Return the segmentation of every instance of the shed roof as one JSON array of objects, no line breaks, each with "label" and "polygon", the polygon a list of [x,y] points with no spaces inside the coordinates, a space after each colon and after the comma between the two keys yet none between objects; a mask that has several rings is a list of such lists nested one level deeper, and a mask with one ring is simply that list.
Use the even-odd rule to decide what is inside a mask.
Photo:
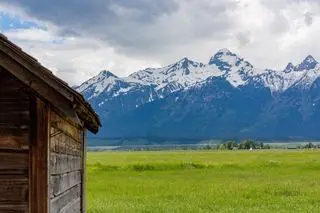
[{"label": "shed roof", "polygon": [[19,47],[7,39],[7,37],[0,33],[0,65],[28,86],[41,97],[62,111],[62,113],[68,114],[72,114],[83,121],[85,127],[93,133],[97,133],[101,124],[99,118],[90,105],[84,98],[82,95],[73,89],[65,82],[57,77],[48,69],[43,66],[34,58],[25,52]]}]

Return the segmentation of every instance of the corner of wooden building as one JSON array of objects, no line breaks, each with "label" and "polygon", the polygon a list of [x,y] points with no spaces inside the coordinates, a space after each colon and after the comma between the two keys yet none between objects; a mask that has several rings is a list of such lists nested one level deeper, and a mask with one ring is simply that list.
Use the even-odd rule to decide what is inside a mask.
[{"label": "corner of wooden building", "polygon": [[86,212],[85,182],[86,143],[85,145],[86,129],[97,133],[100,123],[99,118],[85,101],[82,96],[54,76],[33,59],[4,37],[0,37],[0,172],[0,213],[81,213]]}]

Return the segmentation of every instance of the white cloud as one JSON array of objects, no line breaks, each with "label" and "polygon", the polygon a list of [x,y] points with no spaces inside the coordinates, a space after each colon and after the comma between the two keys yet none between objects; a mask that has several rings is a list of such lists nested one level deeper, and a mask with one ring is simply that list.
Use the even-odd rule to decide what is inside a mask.
[{"label": "white cloud", "polygon": [[52,70],[55,74],[68,82],[72,85],[78,84],[97,74],[100,70],[116,70],[115,74],[122,76],[125,76],[139,69],[142,69],[149,65],[159,66],[159,64],[148,61],[148,62],[131,58],[115,53],[114,49],[103,42],[98,40],[73,37],[61,37],[50,31],[32,28],[28,29],[19,29],[7,31],[5,36],[17,43],[27,52],[35,57],[45,66]]},{"label": "white cloud", "polygon": [[3,32],[37,58],[45,65],[54,70],[56,74],[72,84],[77,84],[96,74],[103,69],[108,69],[120,76],[125,76],[130,73],[146,67],[166,65],[186,56],[205,62],[220,48],[228,48],[244,57],[257,67],[283,69],[289,61],[298,63],[310,53],[316,58],[320,58],[320,45],[318,41],[318,36],[320,32],[320,3],[316,0],[176,0],[155,1],[141,0],[133,1],[129,0],[117,1],[112,0],[91,2],[79,0],[77,6],[70,2],[60,1],[53,3],[28,0],[19,5],[14,4],[9,1],[2,0],[6,4],[0,4],[0,10],[18,16],[23,20],[33,21],[46,28],[15,29]]},{"label": "white cloud", "polygon": [[6,34],[10,39],[17,40],[32,42],[40,42],[38,43],[45,42],[55,42],[53,41],[58,40],[62,39],[57,36],[46,30],[41,29],[37,28],[30,28],[28,29],[17,29],[9,30],[5,32]]},{"label": "white cloud", "polygon": [[[308,54],[312,54],[318,59],[320,55],[320,46],[317,40],[317,34],[319,34],[320,28],[319,16],[320,14],[320,4],[315,1],[277,1],[271,0],[265,1],[247,0],[243,0],[240,5],[240,9],[233,14],[235,19],[235,27],[234,32],[240,32],[249,36],[245,45],[238,47],[238,51],[256,66],[273,68],[278,69],[282,69],[290,61],[297,63],[301,62]],[[305,13],[309,13],[313,18],[312,24],[305,22]]]}]

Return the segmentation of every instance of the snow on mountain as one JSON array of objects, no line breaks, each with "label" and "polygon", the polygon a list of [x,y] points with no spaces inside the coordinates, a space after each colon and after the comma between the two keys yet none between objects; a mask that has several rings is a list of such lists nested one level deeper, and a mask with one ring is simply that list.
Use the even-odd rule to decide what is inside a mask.
[{"label": "snow on mountain", "polygon": [[170,92],[173,92],[183,88],[201,81],[213,75],[221,75],[221,71],[217,69],[206,69],[206,66],[204,64],[191,60],[187,58],[183,58],[178,62],[162,68],[150,68],[143,70],[137,72],[130,75],[129,77],[142,81],[146,84],[155,86],[155,89],[161,93],[163,91],[167,88],[169,88]]},{"label": "snow on mountain", "polygon": [[228,80],[229,83],[235,87],[237,87],[248,84],[254,82],[260,82],[266,87],[270,89],[272,93],[284,91],[295,84],[300,79],[305,82],[309,84],[313,82],[317,78],[320,76],[320,71],[318,62],[310,55],[303,60],[299,65],[295,66],[291,63],[288,64],[284,71],[279,71],[267,69],[258,69],[253,67],[250,63],[239,56],[233,53],[227,49],[222,49],[217,52],[209,61],[209,65],[215,65],[221,70],[225,71],[224,77]]},{"label": "snow on mountain", "polygon": [[210,77],[224,77],[232,86],[237,87],[255,82],[270,89],[272,93],[278,93],[286,90],[293,85],[299,86],[308,86],[320,76],[320,65],[311,55],[307,56],[299,65],[295,66],[290,62],[284,70],[257,69],[243,58],[227,49],[221,49],[211,57],[208,64],[205,64],[184,58],[173,64],[160,68],[148,68],[134,73],[125,78],[120,78],[108,71],[102,71],[96,76],[85,82],[76,88],[79,92],[83,93],[89,100],[102,94],[108,94],[108,96],[113,97],[128,93],[132,90],[136,91],[140,88],[148,88],[152,97],[148,102],[152,101],[158,98],[162,98],[174,92],[188,88],[191,86],[204,81]]},{"label": "snow on mountain", "polygon": [[250,63],[239,56],[231,52],[230,50],[226,49],[221,49],[212,57],[211,58],[209,62],[209,66],[215,66],[220,70],[224,72],[223,76],[229,81],[229,83],[235,87],[246,84],[247,81],[250,76],[253,76],[257,74],[257,70],[254,70],[253,66]]},{"label": "snow on mountain", "polygon": [[114,79],[115,79],[119,78],[109,71],[104,71],[101,71],[98,75],[91,78],[87,81],[83,83],[75,89],[79,92],[82,93],[86,90],[94,85],[95,85],[95,87],[94,94],[98,94],[102,92],[104,90],[108,83],[113,83]]},{"label": "snow on mountain", "polygon": [[295,67],[295,71],[303,71],[308,70],[315,69],[318,64],[318,62],[310,55],[306,57],[302,63]]},{"label": "snow on mountain", "polygon": [[210,65],[214,64],[215,65],[221,70],[226,71],[231,71],[229,70],[233,67],[238,67],[243,61],[246,65],[247,66],[251,66],[252,68],[252,65],[236,54],[232,53],[230,50],[226,49],[221,49],[212,57],[210,59],[208,64]]},{"label": "snow on mountain", "polygon": [[299,65],[295,66],[290,62],[283,71],[270,71],[270,69],[268,73],[265,73],[261,76],[264,80],[265,86],[270,88],[272,92],[282,92],[293,86],[308,87],[318,78],[320,77],[320,67],[318,63],[312,56],[307,56]]},{"label": "snow on mountain", "polygon": [[297,87],[305,89],[308,89],[313,83],[314,82],[320,77],[320,65],[318,64],[316,64],[314,68],[314,69],[305,68],[306,70],[302,74],[300,78],[298,78],[298,80],[294,82],[294,86]]},{"label": "snow on mountain", "polygon": [[294,71],[295,67],[291,62],[286,66],[286,67],[284,71],[285,73],[289,73],[293,71]]},{"label": "snow on mountain", "polygon": [[149,68],[132,74],[130,77],[140,80],[145,83],[150,85],[154,85],[160,96],[165,91],[170,92],[174,92],[201,82],[210,77],[224,76],[232,85],[236,87],[245,84],[248,77],[256,74],[251,64],[239,56],[226,49],[221,49],[212,57],[207,65],[202,63],[193,61],[187,58],[182,59],[176,63],[170,65],[162,68]]},{"label": "snow on mountain", "polygon": [[253,82],[259,82],[263,84],[263,86],[269,88],[272,93],[277,93],[282,92],[286,90],[290,87],[299,79],[303,76],[304,72],[290,72],[286,69],[283,71],[269,70],[271,69],[260,70],[256,69],[255,71],[255,75],[250,76],[252,77]]},{"label": "snow on mountain", "polygon": [[320,110],[315,110],[320,98],[320,64],[311,56],[307,56],[302,62],[297,65],[290,63],[282,70],[262,69],[256,68],[243,58],[227,49],[222,49],[212,56],[207,64],[184,58],[173,64],[160,68],[149,68],[138,71],[125,78],[119,77],[108,71],[103,71],[76,88],[92,105],[101,118],[104,126],[99,136],[120,138],[145,137],[162,137],[175,138],[188,137],[192,138],[239,137],[285,138],[302,137],[319,138],[319,132],[316,127],[320,119]]},{"label": "snow on mountain", "polygon": [[121,94],[123,94],[140,85],[141,85],[141,83],[135,79],[129,78],[131,77],[124,78],[120,78],[115,75],[109,71],[101,71],[98,75],[92,78],[80,85],[80,86],[75,88],[77,91],[85,95],[88,100],[98,96],[103,93],[108,93],[113,96],[117,96]]}]

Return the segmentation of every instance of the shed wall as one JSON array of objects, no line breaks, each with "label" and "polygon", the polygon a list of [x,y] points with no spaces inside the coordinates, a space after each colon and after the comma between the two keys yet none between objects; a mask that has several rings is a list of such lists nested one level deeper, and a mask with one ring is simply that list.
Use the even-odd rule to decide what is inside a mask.
[{"label": "shed wall", "polygon": [[28,95],[23,92],[23,87],[20,82],[4,70],[0,68],[0,212],[21,213],[27,213],[29,207],[28,203],[29,199],[29,158],[30,124],[30,99]]},{"label": "shed wall", "polygon": [[82,188],[83,184],[82,182],[83,176],[83,147],[82,149],[83,141],[83,129],[71,123],[64,119],[55,112],[51,112],[50,141],[50,169],[49,175],[50,182],[49,186],[50,202],[50,213],[78,213],[82,212]]}]

